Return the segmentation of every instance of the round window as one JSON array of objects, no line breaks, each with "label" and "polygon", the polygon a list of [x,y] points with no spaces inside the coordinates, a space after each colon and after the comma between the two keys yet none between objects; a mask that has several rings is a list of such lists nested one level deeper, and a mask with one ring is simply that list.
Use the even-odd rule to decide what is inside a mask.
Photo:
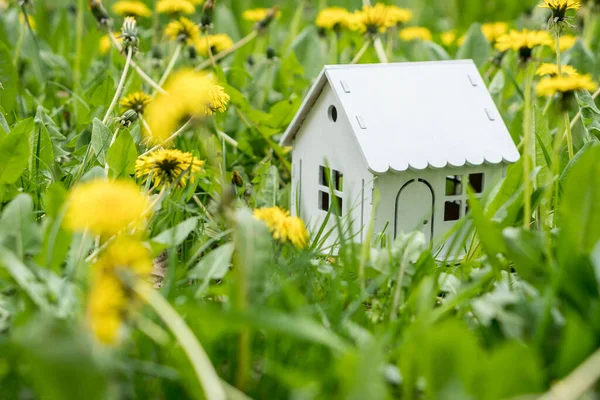
[{"label": "round window", "polygon": [[328,115],[329,119],[333,122],[336,122],[338,117],[338,115],[337,108],[333,105],[331,105],[328,110]]}]

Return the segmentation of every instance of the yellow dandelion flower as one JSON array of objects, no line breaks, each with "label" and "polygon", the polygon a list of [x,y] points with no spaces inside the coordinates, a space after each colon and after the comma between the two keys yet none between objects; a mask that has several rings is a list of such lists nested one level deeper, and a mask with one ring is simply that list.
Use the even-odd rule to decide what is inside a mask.
[{"label": "yellow dandelion flower", "polygon": [[[32,16],[29,14],[28,13],[28,19],[29,25],[30,25],[32,30],[35,30],[36,28],[36,23]],[[25,24],[25,18],[23,14],[21,12],[19,15],[19,20],[20,24]]]},{"label": "yellow dandelion flower", "polygon": [[151,96],[143,92],[135,92],[128,95],[121,99],[120,104],[122,111],[132,110],[142,115],[146,107],[152,100]]},{"label": "yellow dandelion flower", "polygon": [[[564,52],[572,48],[575,44],[579,38],[575,36],[571,35],[564,35],[560,37],[559,47],[561,52]],[[552,46],[553,51],[556,51],[556,46]]]},{"label": "yellow dandelion flower", "polygon": [[117,276],[111,274],[107,274],[94,279],[88,302],[88,319],[90,327],[95,337],[104,344],[109,345],[114,345],[119,341],[124,323],[124,310],[127,306],[127,299],[121,283]]},{"label": "yellow dandelion flower", "polygon": [[488,22],[490,23],[485,23],[481,25],[481,30],[483,34],[490,43],[494,44],[499,38],[507,33],[509,28],[508,23],[504,22]]},{"label": "yellow dandelion flower", "polygon": [[234,43],[232,39],[226,34],[214,34],[216,35],[202,36],[194,43],[196,49],[199,54],[205,57],[209,55],[208,51],[209,47],[213,55],[228,49],[232,47]]},{"label": "yellow dandelion flower", "polygon": [[213,81],[210,87],[209,92],[209,96],[210,100],[208,105],[206,109],[206,115],[213,115],[219,112],[224,112],[227,110],[227,106],[230,100],[230,96],[226,93],[224,88],[220,85]]},{"label": "yellow dandelion flower", "polygon": [[123,16],[146,17],[150,17],[152,14],[152,12],[143,2],[139,1],[119,0],[112,6],[112,10],[115,14]]},{"label": "yellow dandelion flower", "polygon": [[289,242],[299,248],[307,247],[308,239],[308,233],[302,220],[296,217],[289,216],[289,212],[283,210],[278,207],[272,207],[268,208],[263,208],[254,210],[254,217],[259,220],[265,223],[273,236],[273,238],[282,242]]},{"label": "yellow dandelion flower", "polygon": [[183,69],[172,75],[164,87],[167,94],[159,93],[148,106],[145,114],[149,129],[145,134],[151,135],[150,139],[155,143],[164,143],[180,125],[183,119],[198,116],[204,117],[206,113],[206,108],[210,103],[210,91],[213,81],[204,73],[187,69]]},{"label": "yellow dandelion flower", "polygon": [[440,38],[441,42],[447,47],[448,47],[455,43],[457,36],[455,31],[451,30],[452,31],[448,31],[441,33]]},{"label": "yellow dandelion flower", "polygon": [[204,161],[197,158],[192,154],[175,149],[161,149],[144,156],[139,157],[136,162],[136,177],[145,177],[145,180],[152,179],[152,182],[155,187],[166,186],[170,186],[176,182],[178,188],[185,187],[188,181],[193,181],[194,175],[201,171]]},{"label": "yellow dandelion flower", "polygon": [[563,77],[556,76],[542,79],[538,84],[536,88],[537,94],[540,96],[552,96],[556,94],[570,94],[576,91],[582,90],[593,91],[597,89],[598,85],[592,79],[591,75],[572,75],[570,76],[561,76]]},{"label": "yellow dandelion flower", "polygon": [[[99,46],[99,50],[101,55],[107,55],[110,50],[112,46],[112,43],[108,35],[104,35],[100,40]],[[119,33],[115,33],[113,34],[118,43],[122,44],[123,40],[123,39]]]},{"label": "yellow dandelion flower", "polygon": [[579,0],[543,0],[542,4],[538,6],[542,8],[547,8],[552,11],[552,15],[551,19],[555,22],[560,22],[565,20],[566,14],[568,10],[580,10],[581,5]]},{"label": "yellow dandelion flower", "polygon": [[349,28],[352,22],[352,15],[347,9],[340,7],[331,7],[323,9],[319,12],[316,18],[315,23],[316,26],[323,29],[330,29],[337,30],[343,28]]},{"label": "yellow dandelion flower", "polygon": [[136,228],[144,223],[144,213],[148,211],[149,203],[148,197],[141,193],[139,189],[134,183],[127,181],[112,181],[96,180],[80,184],[73,189],[69,196],[64,224],[70,229],[80,231],[89,230],[93,235],[112,236],[127,228]]},{"label": "yellow dandelion flower", "polygon": [[[558,75],[558,66],[553,63],[542,63],[536,71],[536,75],[541,76],[545,76],[547,75],[554,76]],[[563,75],[578,75],[578,71],[570,65],[563,65],[561,68]]]},{"label": "yellow dandelion flower", "polygon": [[397,25],[406,23],[412,20],[413,14],[411,10],[406,9],[393,5],[387,6],[388,12],[387,16],[389,24],[393,25]]},{"label": "yellow dandelion flower", "polygon": [[171,21],[165,29],[164,33],[169,39],[174,40],[178,40],[184,43],[192,44],[196,41],[200,39],[200,30],[199,26],[189,19],[182,16],[179,20]]},{"label": "yellow dandelion flower", "polygon": [[432,34],[430,30],[424,27],[408,27],[401,30],[399,36],[402,40],[407,41],[421,40],[426,41],[432,41]]},{"label": "yellow dandelion flower", "polygon": [[190,15],[195,12],[195,5],[188,0],[159,0],[157,4],[157,11],[162,14],[185,14]]},{"label": "yellow dandelion flower", "polygon": [[[257,8],[253,9],[245,10],[242,14],[242,18],[247,21],[255,22],[259,22],[264,20],[267,16],[270,10],[271,9],[265,8]],[[275,15],[275,19],[280,18],[281,13],[278,9]]]},{"label": "yellow dandelion flower", "polygon": [[354,30],[373,35],[379,32],[383,33],[390,27],[395,24],[389,18],[390,9],[385,5],[378,2],[375,6],[365,6],[359,11],[355,11],[352,19],[351,28]]},{"label": "yellow dandelion flower", "polygon": [[140,241],[126,237],[119,237],[113,242],[103,251],[93,267],[93,271],[96,276],[101,276],[110,273],[118,273],[118,270],[125,270],[130,273],[135,277],[145,279],[151,274],[153,265],[149,249],[143,245]]},{"label": "yellow dandelion flower", "polygon": [[90,292],[88,303],[88,319],[90,327],[96,338],[101,342],[108,345],[114,345],[119,341],[127,315],[136,305],[135,301],[130,290],[126,289],[121,279],[122,273],[128,273],[128,277],[138,279],[148,279],[153,266],[149,250],[136,240],[120,237],[106,248],[92,267],[92,288]]},{"label": "yellow dandelion flower", "polygon": [[532,31],[525,29],[521,31],[512,30],[506,34],[498,38],[495,46],[497,50],[501,51],[514,50],[518,51],[522,60],[527,60],[531,57],[532,49],[538,46],[551,46],[554,42],[548,31]]}]

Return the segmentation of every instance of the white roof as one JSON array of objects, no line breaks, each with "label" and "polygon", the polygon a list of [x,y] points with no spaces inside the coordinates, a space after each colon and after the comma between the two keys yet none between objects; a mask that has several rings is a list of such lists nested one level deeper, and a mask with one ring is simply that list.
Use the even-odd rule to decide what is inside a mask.
[{"label": "white roof", "polygon": [[475,65],[471,60],[457,61],[325,66],[280,142],[286,145],[291,145],[295,136],[326,84],[330,84],[343,109],[338,111],[346,115],[370,171],[378,175],[390,171],[422,170],[428,168],[460,167],[467,165],[514,163],[519,159],[519,153],[500,114]]}]

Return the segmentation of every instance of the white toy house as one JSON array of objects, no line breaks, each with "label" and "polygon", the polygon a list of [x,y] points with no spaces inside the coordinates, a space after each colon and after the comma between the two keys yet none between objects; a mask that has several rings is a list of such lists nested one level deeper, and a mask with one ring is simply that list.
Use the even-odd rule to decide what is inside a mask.
[{"label": "white toy house", "polygon": [[[450,230],[468,211],[466,188],[469,184],[479,196],[504,177],[506,165],[518,161],[519,153],[474,63],[470,60],[458,61],[326,66],[317,79],[280,142],[293,147],[292,196],[291,210],[314,228],[318,228],[330,211],[337,210],[350,224],[358,242],[362,239],[372,215],[375,189],[379,191],[380,199],[374,219],[376,233],[385,233],[387,238],[394,238],[401,232],[422,231],[430,242],[440,244]],[[330,218],[329,227],[335,228],[335,218]],[[337,233],[327,240],[332,245]],[[335,201],[340,207],[333,207]]]}]

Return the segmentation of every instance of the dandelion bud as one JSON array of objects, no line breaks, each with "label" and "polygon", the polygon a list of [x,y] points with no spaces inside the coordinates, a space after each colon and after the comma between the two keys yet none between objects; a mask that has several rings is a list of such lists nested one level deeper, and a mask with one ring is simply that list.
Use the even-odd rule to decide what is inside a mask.
[{"label": "dandelion bud", "polygon": [[197,58],[197,51],[195,46],[194,45],[190,45],[192,46],[189,46],[187,50],[188,50],[188,55],[191,61],[192,60],[196,60]]},{"label": "dandelion bud", "polygon": [[276,57],[276,53],[273,47],[268,47],[266,53],[267,59],[271,60],[275,58]]},{"label": "dandelion bud", "polygon": [[243,180],[240,174],[237,170],[234,170],[232,176],[232,184],[233,184],[238,187],[242,187],[243,183]]},{"label": "dandelion bud", "polygon": [[266,13],[266,14],[265,18],[261,21],[257,23],[257,28],[258,30],[262,30],[266,29],[269,25],[277,16],[279,12],[279,8],[280,7],[276,6],[272,8]]},{"label": "dandelion bud", "polygon": [[212,26],[214,9],[215,5],[214,0],[207,0],[204,5],[203,7],[203,11],[201,19],[201,28],[203,31],[207,30]]},{"label": "dandelion bud", "polygon": [[132,110],[126,110],[118,120],[119,124],[123,127],[128,127],[132,125],[137,119],[138,118],[138,114],[136,111]]},{"label": "dandelion bud", "polygon": [[137,36],[137,23],[134,17],[126,17],[123,24],[121,38],[123,38],[123,50],[130,48],[135,52],[139,43],[139,40]]},{"label": "dandelion bud", "polygon": [[96,19],[99,25],[104,26],[108,26],[111,20],[109,15],[107,11],[102,4],[102,0],[89,0],[89,6],[92,13]]}]

